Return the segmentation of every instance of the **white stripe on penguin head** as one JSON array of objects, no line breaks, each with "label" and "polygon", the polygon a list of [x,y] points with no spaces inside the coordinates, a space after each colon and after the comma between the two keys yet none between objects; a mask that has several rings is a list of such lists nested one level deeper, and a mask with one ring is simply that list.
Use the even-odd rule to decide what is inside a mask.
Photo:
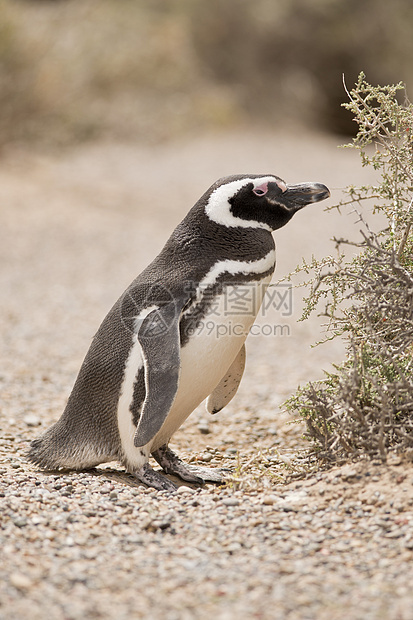
[{"label": "white stripe on penguin head", "polygon": [[271,227],[265,223],[254,220],[247,220],[234,216],[231,212],[231,206],[228,200],[238,191],[243,187],[250,183],[257,187],[269,182],[274,182],[279,183],[279,180],[273,176],[265,176],[254,178],[246,178],[234,181],[221,185],[212,192],[205,208],[205,212],[209,219],[217,223],[228,227],[259,228],[265,229],[271,232]]}]

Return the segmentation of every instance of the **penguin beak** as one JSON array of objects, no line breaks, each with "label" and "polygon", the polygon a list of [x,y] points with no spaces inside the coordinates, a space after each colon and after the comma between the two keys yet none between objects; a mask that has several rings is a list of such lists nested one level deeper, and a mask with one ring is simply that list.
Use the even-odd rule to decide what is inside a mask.
[{"label": "penguin beak", "polygon": [[300,183],[302,184],[291,185],[287,185],[287,189],[282,195],[284,203],[289,209],[296,211],[307,205],[324,200],[330,196],[330,191],[325,185],[318,183]]}]

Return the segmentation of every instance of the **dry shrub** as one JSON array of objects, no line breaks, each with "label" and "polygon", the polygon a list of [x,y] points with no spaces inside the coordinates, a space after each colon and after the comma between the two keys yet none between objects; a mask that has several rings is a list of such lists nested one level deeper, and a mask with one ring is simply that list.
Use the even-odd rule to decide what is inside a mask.
[{"label": "dry shrub", "polygon": [[[348,199],[342,201],[338,207],[350,206],[358,210],[363,228],[363,241],[358,244],[336,238],[337,254],[297,269],[312,273],[304,317],[318,308],[321,302],[325,304],[324,314],[329,318],[328,338],[343,336],[348,344],[346,360],[321,381],[302,388],[287,402],[287,407],[303,416],[307,422],[308,434],[320,456],[330,458],[364,455],[385,459],[389,450],[406,451],[413,456],[413,175],[413,105],[406,100],[400,105],[397,98],[403,91],[403,85],[379,87],[370,86],[362,73],[346,104],[358,124],[358,133],[352,145],[360,151],[363,165],[372,165],[381,175],[377,186],[351,187],[347,189]],[[361,206],[366,201],[373,201],[376,212],[386,215],[388,227],[376,234],[364,223]],[[359,247],[360,253],[353,259],[347,259],[341,249],[348,244]]]}]

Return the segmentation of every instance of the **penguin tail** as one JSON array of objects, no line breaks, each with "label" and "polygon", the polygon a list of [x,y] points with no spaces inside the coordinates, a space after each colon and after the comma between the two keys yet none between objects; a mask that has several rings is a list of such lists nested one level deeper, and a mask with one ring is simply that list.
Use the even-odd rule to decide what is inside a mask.
[{"label": "penguin tail", "polygon": [[50,428],[41,436],[32,441],[27,456],[28,460],[46,470],[76,470],[92,468],[101,463],[112,459],[108,458],[103,454],[98,454],[94,447],[83,442],[78,441],[63,430],[58,422]]},{"label": "penguin tail", "polygon": [[39,466],[43,469],[48,470],[68,469],[71,467],[66,463],[68,454],[66,449],[63,446],[55,425],[50,428],[41,436],[31,442],[27,457],[31,462]]},{"label": "penguin tail", "polygon": [[59,461],[53,453],[51,447],[43,436],[32,441],[27,455],[28,460],[46,470],[55,470],[60,468],[61,466]]}]

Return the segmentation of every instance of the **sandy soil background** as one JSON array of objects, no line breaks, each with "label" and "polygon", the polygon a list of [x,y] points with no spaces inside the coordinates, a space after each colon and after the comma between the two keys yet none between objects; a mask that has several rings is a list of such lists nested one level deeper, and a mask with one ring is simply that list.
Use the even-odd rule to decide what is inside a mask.
[{"label": "sandy soil background", "polygon": [[211,419],[201,406],[174,437],[172,444],[185,458],[241,467],[239,484],[224,490],[209,485],[202,491],[185,488],[173,499],[144,489],[113,464],[93,472],[61,475],[40,472],[24,459],[28,442],[59,417],[89,343],[101,320],[121,292],[160,250],[171,231],[201,194],[219,177],[233,173],[276,173],[288,182],[319,181],[331,187],[331,200],[306,208],[276,234],[278,264],[275,278],[282,278],[303,259],[334,252],[331,236],[357,236],[356,214],[324,213],[324,206],[339,201],[344,186],[372,181],[371,172],[361,168],[355,151],[337,148],[340,139],[320,135],[277,133],[258,129],[234,134],[207,135],[166,144],[151,145],[99,143],[56,154],[10,150],[0,160],[0,288],[2,292],[0,370],[2,440],[0,444],[2,547],[0,614],[3,619],[46,618],[234,618],[413,618],[412,578],[412,469],[396,459],[388,467],[364,463],[284,484],[290,461],[305,445],[300,424],[295,426],[279,406],[299,384],[319,378],[332,361],[341,361],[344,347],[339,341],[313,349],[309,346],[320,338],[322,318],[299,323],[302,291],[294,290],[289,305],[272,306],[258,321],[261,326],[281,326],[274,336],[251,336],[247,343],[247,368],[237,396],[224,411]]}]

